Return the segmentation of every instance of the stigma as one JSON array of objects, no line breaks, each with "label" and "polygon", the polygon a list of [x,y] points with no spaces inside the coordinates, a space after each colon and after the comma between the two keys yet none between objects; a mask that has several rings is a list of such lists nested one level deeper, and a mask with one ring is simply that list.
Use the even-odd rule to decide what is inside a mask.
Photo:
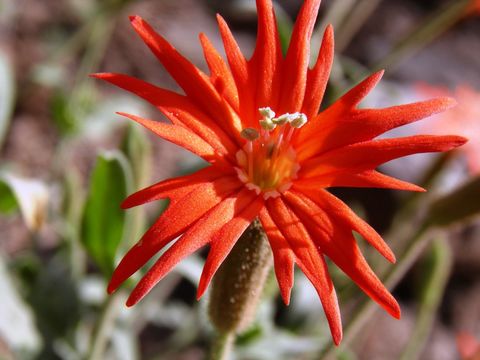
[{"label": "stigma", "polygon": [[295,131],[307,123],[307,116],[302,113],[285,114],[278,116],[269,107],[259,109],[259,129],[247,128],[242,130],[241,135],[246,141],[244,147],[236,153],[237,167],[235,168],[238,176],[248,189],[254,191],[258,194],[262,193],[265,199],[278,197],[290,188],[300,168],[296,160],[296,153],[291,143]]}]

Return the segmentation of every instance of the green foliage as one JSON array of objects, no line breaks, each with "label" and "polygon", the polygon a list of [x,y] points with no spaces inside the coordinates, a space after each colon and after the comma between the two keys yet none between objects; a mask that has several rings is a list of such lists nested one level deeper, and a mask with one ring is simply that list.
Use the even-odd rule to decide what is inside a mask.
[{"label": "green foliage", "polygon": [[89,254],[106,277],[110,276],[113,270],[116,251],[123,237],[125,228],[125,211],[120,208],[120,204],[126,196],[131,182],[131,174],[126,158],[119,152],[104,152],[99,155],[91,177],[89,193],[86,201],[81,228],[81,240]]},{"label": "green foliage", "polygon": [[10,213],[17,209],[18,205],[11,187],[10,186],[7,182],[0,178],[0,213],[5,214]]}]

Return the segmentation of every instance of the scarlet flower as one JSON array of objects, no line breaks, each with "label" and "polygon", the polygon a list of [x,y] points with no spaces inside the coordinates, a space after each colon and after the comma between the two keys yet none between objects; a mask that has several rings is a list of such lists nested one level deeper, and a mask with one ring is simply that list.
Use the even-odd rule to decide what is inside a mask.
[{"label": "scarlet flower", "polygon": [[460,354],[461,360],[480,360],[480,343],[471,333],[465,332],[459,332],[456,337],[456,341],[458,350]]},{"label": "scarlet flower", "polygon": [[422,128],[430,133],[435,134],[455,133],[466,136],[473,135],[477,135],[463,147],[459,150],[463,152],[467,159],[469,171],[473,174],[480,174],[480,92],[476,91],[468,85],[459,86],[453,91],[443,87],[435,87],[424,84],[420,84],[417,88],[420,94],[426,96],[445,96],[450,95],[455,97],[458,102],[458,106],[441,114],[435,116],[435,121],[428,121],[422,124]]},{"label": "scarlet flower", "polygon": [[257,0],[258,16],[258,34],[256,48],[250,61],[245,59],[224,20],[217,17],[228,61],[228,65],[203,33],[200,38],[210,75],[204,74],[138,16],[131,17],[132,26],[186,94],[181,95],[128,76],[108,73],[95,76],[136,94],[157,107],[172,123],[168,124],[127,114],[123,115],[141,124],[161,137],[189,150],[209,162],[210,166],[193,174],[159,182],[128,197],[121,206],[127,208],[169,197],[170,205],[143,237],[124,257],[114,272],[107,291],[112,292],[170,242],[179,238],[157,261],[136,286],[126,304],[130,306],[138,302],[182,259],[209,243],[210,249],[200,280],[197,296],[202,297],[215,273],[240,236],[255,218],[259,217],[268,237],[273,253],[275,270],[283,300],[288,305],[293,281],[294,263],[302,270],[316,288],[326,314],[334,342],[338,344],[342,337],[341,319],[336,294],[325,260],[326,255],[359,285],[361,289],[395,318],[400,318],[400,306],[370,268],[360,251],[351,231],[359,233],[390,262],[395,262],[394,254],[380,236],[345,204],[326,190],[330,187],[373,187],[421,191],[420,187],[377,172],[374,168],[390,160],[415,153],[447,151],[467,141],[459,136],[416,136],[388,139],[373,139],[389,130],[450,108],[455,102],[447,98],[382,109],[357,109],[358,105],[382,77],[383,72],[375,73],[348,92],[326,110],[318,113],[328,80],[333,58],[333,29],[326,29],[316,65],[309,70],[310,41],[321,0],[305,0],[296,22],[287,55],[283,58],[271,0]]},{"label": "scarlet flower", "polygon": [[466,8],[468,9],[467,12],[473,15],[479,15],[480,13],[480,0],[471,0],[469,6]]}]

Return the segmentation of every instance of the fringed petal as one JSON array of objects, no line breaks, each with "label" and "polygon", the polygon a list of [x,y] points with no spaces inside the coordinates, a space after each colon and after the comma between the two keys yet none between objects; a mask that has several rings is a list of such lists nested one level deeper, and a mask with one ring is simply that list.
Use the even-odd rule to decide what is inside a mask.
[{"label": "fringed petal", "polygon": [[136,31],[143,40],[190,99],[207,112],[212,119],[218,119],[218,125],[234,134],[239,134],[242,129],[241,125],[233,109],[229,108],[228,104],[218,93],[210,81],[209,77],[201,71],[188,60],[184,57],[169,43],[164,38],[154,31],[148,23],[138,16],[132,16],[131,21],[132,25]]},{"label": "fringed petal", "polygon": [[91,75],[94,77],[106,81],[123,89],[131,92],[142,98],[158,108],[173,124],[182,126],[192,131],[213,147],[220,154],[227,156],[237,151],[238,147],[231,138],[219,125],[196,106],[191,100],[186,97],[168,90],[160,88],[142,80],[122,74],[102,73]]},{"label": "fringed petal", "polygon": [[249,68],[248,63],[241,51],[230,30],[224,19],[219,15],[217,15],[217,19],[227,58],[231,71],[236,83],[239,94],[239,114],[243,124],[243,128],[248,127],[249,122],[255,114],[255,91],[254,80]]},{"label": "fringed petal", "polygon": [[[210,166],[188,175],[169,179],[162,181],[136,192],[128,197],[123,201],[121,206],[124,210],[153,201],[168,198],[172,198],[172,193],[176,199],[178,193],[188,193],[195,187],[200,184],[210,183],[220,177],[225,177],[229,172],[225,173],[224,169],[218,169],[214,166]],[[233,171],[232,169],[231,175],[233,175]]]},{"label": "fringed petal", "polygon": [[368,170],[357,173],[353,173],[347,169],[347,171],[341,171],[334,173],[297,181],[299,185],[317,189],[319,188],[340,187],[376,188],[381,188],[399,190],[421,192],[427,191],[421,187],[411,183],[397,179],[381,173],[375,170]]},{"label": "fringed petal", "polygon": [[400,307],[394,298],[374,273],[363,256],[356,242],[350,229],[346,228],[337,222],[331,216],[312,201],[304,197],[301,198],[293,194],[289,199],[289,203],[297,215],[310,233],[317,246],[369,296],[385,309],[391,315],[396,318],[400,318]]},{"label": "fringed petal", "polygon": [[225,199],[199,219],[194,225],[161,256],[135,287],[127,301],[127,306],[132,306],[142,299],[174,266],[184,258],[196,251],[210,242],[212,238],[222,227],[233,219],[238,215],[237,203],[242,201],[242,197],[249,196],[251,191],[245,190],[239,193]]},{"label": "fringed petal", "polygon": [[117,113],[120,115],[128,118],[140,124],[160,137],[184,148],[199,156],[208,162],[213,164],[225,161],[221,154],[218,154],[213,147],[193,132],[184,127],[172,124],[168,124],[157,121],[146,119],[135,115],[123,113]]},{"label": "fringed petal", "polygon": [[275,224],[287,240],[295,255],[296,262],[307,277],[311,281],[318,293],[331,331],[333,340],[338,346],[342,337],[342,331],[341,318],[336,293],[323,256],[317,249],[309,234],[302,223],[292,210],[285,204],[281,197],[270,199],[266,202],[268,211]]},{"label": "fringed petal", "polygon": [[263,198],[255,195],[255,193],[250,191],[250,194],[247,194],[243,197],[239,197],[237,204],[237,213],[235,217],[221,228],[212,238],[209,253],[204,266],[197,291],[197,299],[201,298],[208,287],[214,275],[233,247],[239,238],[258,214],[263,205]]},{"label": "fringed petal", "polygon": [[290,112],[291,113],[300,111],[304,100],[306,85],[307,73],[310,57],[310,42],[318,12],[321,0],[306,0],[303,5],[296,20],[286,57],[284,65],[284,71],[281,96],[280,95],[279,114]]},{"label": "fringed petal", "polygon": [[286,198],[290,200],[295,199],[295,197],[305,199],[305,196],[317,204],[320,208],[337,222],[339,226],[353,230],[357,232],[372,246],[383,256],[390,262],[395,263],[396,261],[394,253],[379,234],[367,223],[359,217],[344,203],[339,199],[325,190],[300,187],[298,188],[299,193],[291,191]]},{"label": "fringed petal", "polygon": [[277,280],[282,298],[285,304],[289,306],[291,293],[294,282],[294,267],[295,255],[287,241],[275,224],[267,211],[264,207],[260,213],[260,220],[271,246],[274,258],[274,267]]},{"label": "fringed petal", "polygon": [[210,79],[215,88],[220,95],[227,99],[233,109],[237,112],[239,111],[239,102],[238,91],[234,80],[230,70],[222,57],[215,48],[206,35],[202,33],[199,38],[201,43],[206,61],[210,71]]},{"label": "fringed petal", "polygon": [[444,111],[456,105],[455,100],[445,97],[421,102],[380,109],[359,109],[348,106],[340,100],[323,112],[315,119],[307,124],[299,135],[299,158],[304,159],[340,147],[359,142],[370,140],[392,129],[411,123]]},{"label": "fringed petal", "polygon": [[394,159],[418,153],[439,152],[447,151],[462,145],[468,140],[459,136],[447,136],[419,135],[399,138],[373,140],[347,146],[327,152],[319,156],[309,159],[302,163],[301,176],[306,178],[323,175],[349,169],[354,172],[360,172],[374,169],[381,164],[385,163]]},{"label": "fringed petal", "polygon": [[334,57],[334,43],[333,28],[330,24],[326,29],[323,38],[317,61],[315,66],[312,70],[308,70],[305,97],[302,108],[302,113],[306,114],[308,118],[312,119],[318,114],[328,82]]},{"label": "fringed petal", "polygon": [[137,271],[153,256],[171,241],[183,233],[193,224],[207,212],[221,202],[223,199],[242,186],[236,177],[227,177],[213,181],[189,186],[184,191],[191,190],[183,194],[180,198],[172,198],[170,204],[166,210],[143,236],[138,243],[129,250],[115,270],[108,288],[109,293],[114,291],[128,278]]},{"label": "fringed petal", "polygon": [[257,0],[258,24],[258,29],[256,47],[252,58],[249,62],[249,66],[255,68],[254,72],[256,75],[256,101],[255,110],[262,107],[270,107],[275,110],[278,103],[280,90],[282,55],[281,46],[272,1],[270,0]]}]

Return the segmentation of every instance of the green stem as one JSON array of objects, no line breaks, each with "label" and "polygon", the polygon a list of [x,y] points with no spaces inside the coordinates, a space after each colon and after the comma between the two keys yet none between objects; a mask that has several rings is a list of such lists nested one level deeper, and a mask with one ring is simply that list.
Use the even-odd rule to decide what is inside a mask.
[{"label": "green stem", "polygon": [[104,359],[104,355],[115,320],[121,304],[122,297],[120,296],[121,292],[108,296],[107,296],[100,312],[100,315],[92,333],[90,349],[86,358],[88,360],[100,360]]},{"label": "green stem", "polygon": [[453,0],[447,7],[435,13],[418,27],[409,33],[394,46],[392,51],[382,60],[372,67],[375,69],[383,69],[387,68],[391,70],[397,66],[403,61],[424,47],[456,24],[459,20],[465,16],[465,12],[472,0]]},{"label": "green stem", "polygon": [[430,269],[426,269],[426,277],[422,287],[424,292],[421,295],[421,304],[418,313],[417,321],[409,342],[400,359],[403,360],[414,360],[419,359],[430,333],[435,320],[435,316],[442,299],[449,277],[452,265],[452,252],[445,236],[440,236],[434,240],[431,250],[426,259],[427,265]]},{"label": "green stem", "polygon": [[213,345],[210,360],[229,360],[232,349],[235,337],[235,334],[230,332],[220,333],[216,338]]}]

